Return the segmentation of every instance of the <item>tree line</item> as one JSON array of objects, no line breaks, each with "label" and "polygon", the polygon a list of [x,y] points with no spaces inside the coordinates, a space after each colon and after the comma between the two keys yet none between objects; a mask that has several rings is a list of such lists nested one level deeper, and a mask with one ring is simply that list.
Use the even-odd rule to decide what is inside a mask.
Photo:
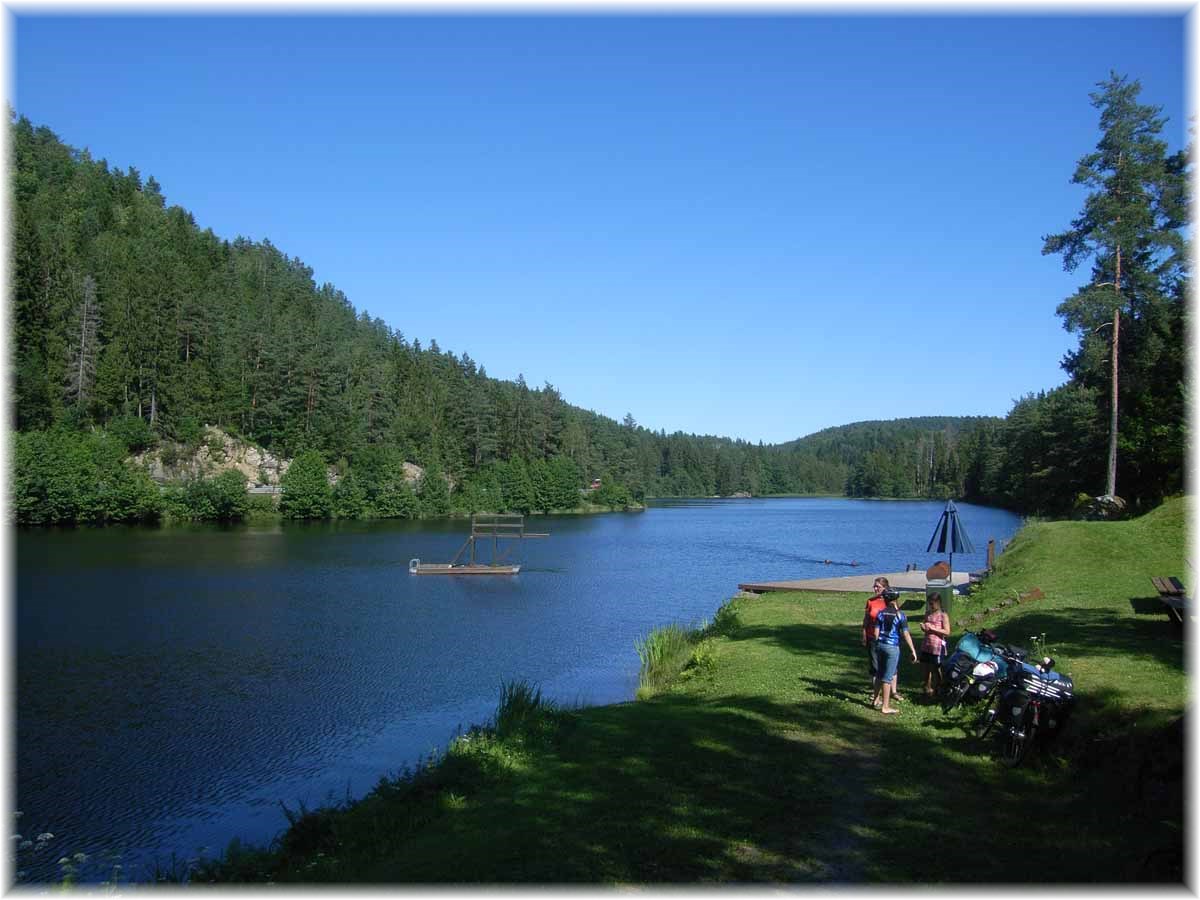
[{"label": "tree line", "polygon": [[[163,440],[195,447],[209,424],[284,456],[332,466],[339,476],[319,514],[436,515],[456,511],[561,508],[595,477],[613,505],[671,496],[802,494],[897,497],[957,497],[1041,514],[1063,514],[1103,483],[1111,410],[1111,333],[1119,333],[1119,492],[1137,509],[1182,489],[1188,154],[1167,155],[1159,110],[1136,103],[1139,85],[1113,75],[1091,99],[1101,114],[1101,141],[1077,166],[1074,180],[1093,189],[1069,231],[1045,238],[1045,253],[1062,253],[1068,270],[1092,260],[1091,280],[1057,310],[1080,344],[1062,363],[1070,378],[1065,386],[1019,399],[1006,418],[936,417],[843,425],[781,446],[644,428],[628,414],[621,423],[568,403],[554,386],[491,378],[477,361],[420,341],[355,307],[336,286],[314,283],[311,269],[265,240],[221,239],[178,206],[168,205],[157,181],[66,145],[49,129],[12,114],[12,425],[18,431],[14,507],[19,521],[92,521],[154,516],[133,500],[117,503],[112,517],[90,513],[56,518],[31,513],[40,504],[58,510],[31,454],[36,441],[91,462],[76,471],[76,491],[92,476],[112,485],[112,453]],[[403,460],[416,463],[439,478],[413,487],[394,475]]]}]

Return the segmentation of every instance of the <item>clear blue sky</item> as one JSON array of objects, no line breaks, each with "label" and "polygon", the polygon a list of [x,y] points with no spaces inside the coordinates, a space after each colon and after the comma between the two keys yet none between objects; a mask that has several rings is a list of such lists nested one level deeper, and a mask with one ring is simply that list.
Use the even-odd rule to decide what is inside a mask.
[{"label": "clear blue sky", "polygon": [[867,14],[831,18],[801,9],[740,18],[730,15],[382,15],[329,18],[294,10],[258,17],[92,14],[85,18],[16,7],[11,101],[17,112],[117,167],[134,166],[222,238],[267,239],[405,336],[473,357],[494,377],[553,383],[569,402],[618,419],[628,411],[644,426],[778,443],[840,423],[921,415],[1005,415],[1019,396],[1063,383],[1059,360],[1075,343],[1053,311],[1087,274],[1064,274],[1060,258],[1040,256],[1043,235],[1067,227],[1086,195],[1069,182],[1076,160],[1097,143],[1097,115],[1087,96],[1112,69],[1141,80],[1143,102],[1164,106],[1172,149],[1185,142],[1185,21],[1180,11],[1141,16]]}]

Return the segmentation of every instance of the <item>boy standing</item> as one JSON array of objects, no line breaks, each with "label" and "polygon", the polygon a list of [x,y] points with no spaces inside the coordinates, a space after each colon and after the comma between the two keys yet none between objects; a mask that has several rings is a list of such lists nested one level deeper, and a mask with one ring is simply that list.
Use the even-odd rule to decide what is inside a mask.
[{"label": "boy standing", "polygon": [[887,588],[881,595],[887,605],[876,615],[876,669],[875,692],[871,702],[880,708],[881,714],[890,715],[899,712],[890,705],[893,690],[893,683],[897,677],[901,636],[907,645],[912,661],[917,662],[918,657],[909,632],[906,615],[898,609],[899,592]]},{"label": "boy standing", "polygon": [[[873,583],[873,594],[868,600],[865,608],[862,629],[862,644],[866,648],[872,687],[874,688],[877,676],[876,653],[876,635],[877,631],[876,616],[887,606],[882,594],[891,587],[888,578],[884,576],[877,576]],[[898,683],[893,679],[892,688],[892,700],[903,700],[898,691]]]}]

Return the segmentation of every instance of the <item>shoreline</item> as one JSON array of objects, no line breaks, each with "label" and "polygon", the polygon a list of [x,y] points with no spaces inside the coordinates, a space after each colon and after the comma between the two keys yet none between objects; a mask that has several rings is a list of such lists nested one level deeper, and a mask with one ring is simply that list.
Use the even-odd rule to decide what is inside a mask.
[{"label": "shoreline", "polygon": [[[1002,768],[964,722],[920,701],[917,666],[901,666],[907,698],[900,715],[882,723],[858,678],[863,666],[854,627],[860,615],[859,596],[788,592],[731,597],[702,631],[689,633],[672,677],[630,702],[568,710],[541,703],[531,689],[517,712],[507,687],[494,722],[453,741],[429,768],[339,808],[314,811],[300,818],[269,850],[241,850],[206,873],[215,882],[382,883],[650,885],[667,882],[863,884],[923,882],[890,836],[913,820],[909,793],[874,793],[868,802],[877,830],[847,832],[844,803],[860,804],[879,767],[910,765],[914,754],[934,754],[946,789],[927,798],[938,822],[953,814],[964,817],[963,839],[942,846],[942,864],[956,879],[987,884],[1024,871],[1032,883],[1053,864],[1060,881],[1173,882],[1174,862],[1147,875],[1141,862],[1165,847],[1168,861],[1177,859],[1182,795],[1169,772],[1149,776],[1170,805],[1149,804],[1135,791],[1111,792],[1116,774],[1165,753],[1183,752],[1177,734],[1187,694],[1180,635],[1166,616],[1153,616],[1143,655],[1131,654],[1117,670],[1087,621],[1080,621],[1080,602],[1143,632],[1140,613],[1124,598],[1144,587],[1130,560],[1165,569],[1183,552],[1174,530],[1184,503],[1154,518],[1154,540],[1136,523],[1113,544],[1111,526],[1094,546],[1085,539],[1099,530],[1082,522],[1023,525],[996,571],[980,588],[985,605],[1035,581],[1047,594],[1032,605],[989,609],[986,624],[1013,641],[1041,626],[1062,671],[1073,676],[1081,701],[1071,731],[1035,753],[1032,779]],[[974,839],[997,816],[1022,825],[993,855],[980,859]],[[355,833],[382,819],[406,823],[386,845],[355,844]],[[960,800],[982,781],[1001,779],[1005,790],[977,808],[963,809]],[[1118,723],[1130,740],[1097,756],[1092,743]],[[1110,585],[1102,592],[1070,574],[1091,567]],[[1058,840],[1064,821],[1075,822],[1074,852],[1064,852]],[[328,836],[325,849],[298,847],[305,834]],[[1109,802],[1097,813],[1088,789],[1106,787]],[[1114,708],[1100,700],[1117,685],[1129,696]],[[851,638],[831,646],[828,636],[845,631]]]}]

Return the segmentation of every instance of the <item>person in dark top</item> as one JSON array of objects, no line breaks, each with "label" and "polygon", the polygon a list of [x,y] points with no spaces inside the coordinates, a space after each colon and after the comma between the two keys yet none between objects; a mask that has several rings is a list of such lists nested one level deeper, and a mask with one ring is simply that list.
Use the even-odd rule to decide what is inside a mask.
[{"label": "person in dark top", "polygon": [[876,670],[875,693],[871,701],[885,715],[895,714],[899,711],[890,705],[898,668],[901,637],[908,648],[913,663],[917,662],[918,657],[908,627],[907,618],[898,608],[899,592],[888,589],[881,594],[887,605],[876,615]]}]

